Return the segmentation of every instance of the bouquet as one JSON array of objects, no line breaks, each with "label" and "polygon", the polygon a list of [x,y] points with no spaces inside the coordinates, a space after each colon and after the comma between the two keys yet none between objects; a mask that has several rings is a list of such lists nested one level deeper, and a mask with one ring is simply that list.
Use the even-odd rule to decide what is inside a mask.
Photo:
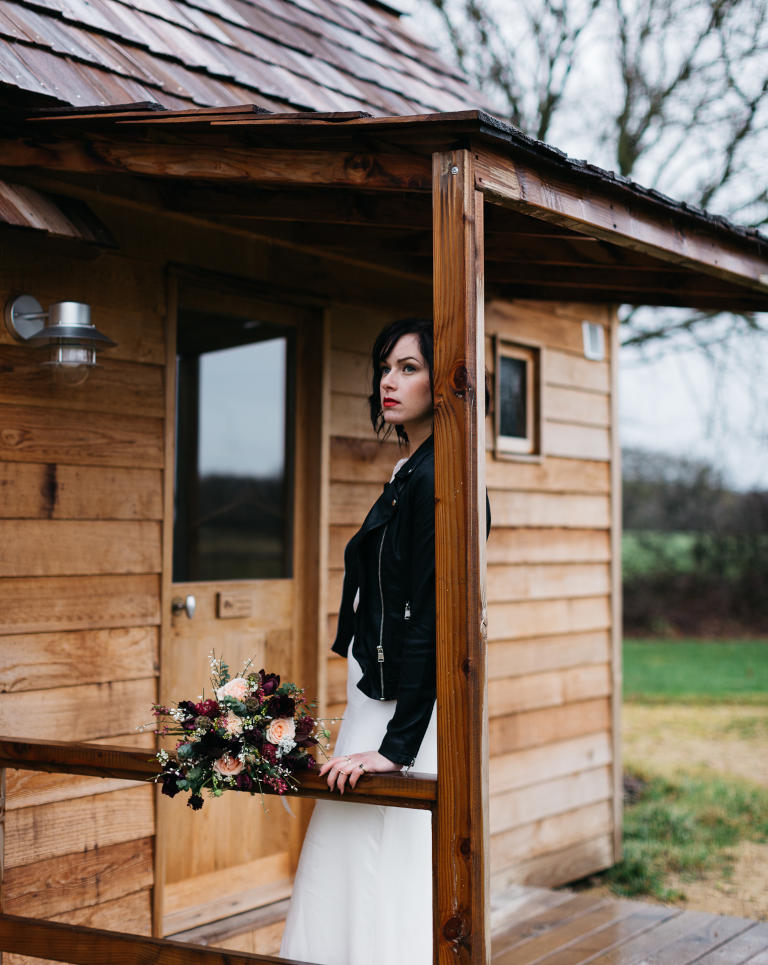
[{"label": "bouquet", "polygon": [[184,791],[189,791],[188,806],[198,811],[203,805],[202,789],[206,789],[216,798],[228,789],[262,793],[266,790],[280,794],[299,786],[295,773],[317,766],[308,749],[317,744],[318,723],[310,713],[303,691],[292,683],[281,683],[279,676],[262,670],[249,673],[250,660],[239,674],[233,677],[223,659],[211,655],[211,681],[214,697],[206,699],[202,694],[198,701],[182,700],[173,707],[153,705],[155,717],[165,721],[154,733],[178,737],[175,758],[163,749],[156,754],[163,768],[155,780],[162,783],[162,792],[170,797]]}]

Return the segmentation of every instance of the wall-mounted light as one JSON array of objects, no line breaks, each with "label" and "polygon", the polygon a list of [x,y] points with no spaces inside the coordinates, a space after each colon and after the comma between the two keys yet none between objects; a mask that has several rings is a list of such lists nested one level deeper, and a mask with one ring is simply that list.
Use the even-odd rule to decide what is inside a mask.
[{"label": "wall-mounted light", "polygon": [[81,385],[87,378],[90,371],[96,364],[96,350],[115,346],[115,342],[97,330],[90,320],[90,306],[84,303],[65,301],[50,304],[48,312],[44,312],[39,302],[30,295],[20,295],[7,303],[5,309],[6,326],[12,335],[19,341],[37,348],[47,349],[46,358],[40,363],[44,367],[49,367],[57,380],[69,385]]}]

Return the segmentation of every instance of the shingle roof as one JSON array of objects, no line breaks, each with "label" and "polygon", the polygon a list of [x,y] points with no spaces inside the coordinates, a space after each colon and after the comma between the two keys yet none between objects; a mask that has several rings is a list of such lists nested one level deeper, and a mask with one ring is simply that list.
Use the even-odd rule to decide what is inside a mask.
[{"label": "shingle roof", "polygon": [[470,88],[457,70],[442,61],[434,50],[410,33],[391,5],[375,0],[6,0],[0,8],[0,85],[6,104],[15,102],[85,106],[151,101],[170,109],[255,103],[269,110],[365,111],[375,115],[428,113],[484,106],[482,96]]}]

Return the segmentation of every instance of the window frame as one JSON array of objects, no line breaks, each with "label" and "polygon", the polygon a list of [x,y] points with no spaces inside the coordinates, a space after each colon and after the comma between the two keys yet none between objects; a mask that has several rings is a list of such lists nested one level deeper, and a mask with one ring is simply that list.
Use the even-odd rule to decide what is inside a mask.
[{"label": "window frame", "polygon": [[[493,337],[494,345],[493,439],[495,458],[527,461],[539,461],[543,456],[542,379],[542,366],[543,356],[542,347],[537,344],[496,335]],[[526,435],[521,437],[501,435],[501,360],[505,357],[524,361],[526,369]]]}]

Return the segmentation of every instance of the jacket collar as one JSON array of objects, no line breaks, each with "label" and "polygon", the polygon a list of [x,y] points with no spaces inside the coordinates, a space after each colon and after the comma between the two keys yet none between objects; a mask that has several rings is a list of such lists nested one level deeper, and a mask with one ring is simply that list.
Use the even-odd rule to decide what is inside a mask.
[{"label": "jacket collar", "polygon": [[385,484],[381,495],[371,509],[357,534],[355,538],[360,538],[371,530],[384,525],[389,522],[395,512],[399,501],[403,486],[414,471],[433,454],[434,448],[433,435],[430,435],[409,458],[396,474],[393,481]]}]

